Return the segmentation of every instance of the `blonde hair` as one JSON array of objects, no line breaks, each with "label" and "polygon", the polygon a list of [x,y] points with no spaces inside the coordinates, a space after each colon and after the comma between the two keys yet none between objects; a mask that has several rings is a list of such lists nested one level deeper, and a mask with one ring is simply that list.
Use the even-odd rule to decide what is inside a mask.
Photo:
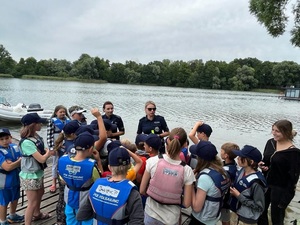
[{"label": "blonde hair", "polygon": [[234,154],[233,151],[234,150],[240,150],[239,146],[237,144],[229,142],[225,143],[221,146],[221,150],[222,148],[227,155],[228,153],[228,156],[230,160],[233,160],[238,156]]},{"label": "blonde hair", "polygon": [[181,151],[182,146],[186,143],[187,139],[187,135],[186,132],[183,128],[180,127],[172,129],[168,138],[169,138],[170,142],[167,147],[167,152],[171,159],[175,159]]},{"label": "blonde hair", "polygon": [[121,175],[126,176],[127,172],[131,167],[131,164],[127,165],[123,166],[124,165],[118,166],[109,166],[110,172],[111,170],[112,175]]},{"label": "blonde hair", "polygon": [[136,145],[132,143],[127,139],[123,139],[122,141],[121,139],[121,144],[126,148],[132,152],[134,153],[138,150],[137,149]]},{"label": "blonde hair", "polygon": [[156,104],[152,101],[147,101],[145,104],[145,108],[146,110],[147,106],[151,104],[155,106],[153,107],[156,107]]}]

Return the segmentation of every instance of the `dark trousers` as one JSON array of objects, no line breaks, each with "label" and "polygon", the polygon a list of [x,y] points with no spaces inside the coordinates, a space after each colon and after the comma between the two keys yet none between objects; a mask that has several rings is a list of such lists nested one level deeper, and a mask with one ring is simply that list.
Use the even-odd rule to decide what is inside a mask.
[{"label": "dark trousers", "polygon": [[191,216],[191,220],[189,224],[190,225],[205,225],[205,224],[196,219],[192,214]]},{"label": "dark trousers", "polygon": [[269,225],[268,216],[268,211],[270,204],[271,201],[270,196],[271,192],[269,188],[265,194],[265,206],[264,210],[262,214],[259,218],[257,224],[260,225]]}]

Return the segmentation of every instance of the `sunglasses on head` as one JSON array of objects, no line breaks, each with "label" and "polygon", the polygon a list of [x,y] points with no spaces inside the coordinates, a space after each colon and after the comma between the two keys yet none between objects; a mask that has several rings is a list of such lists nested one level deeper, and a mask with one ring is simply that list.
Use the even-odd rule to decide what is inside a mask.
[{"label": "sunglasses on head", "polygon": [[156,111],[156,108],[147,108],[148,111]]}]

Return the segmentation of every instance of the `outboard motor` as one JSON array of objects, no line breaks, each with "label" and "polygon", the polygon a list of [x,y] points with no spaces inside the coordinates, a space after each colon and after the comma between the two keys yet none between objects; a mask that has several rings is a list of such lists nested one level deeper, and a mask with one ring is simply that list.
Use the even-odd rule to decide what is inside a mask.
[{"label": "outboard motor", "polygon": [[37,103],[33,103],[29,105],[27,111],[28,112],[39,111],[43,111],[43,108],[41,108],[41,105]]}]

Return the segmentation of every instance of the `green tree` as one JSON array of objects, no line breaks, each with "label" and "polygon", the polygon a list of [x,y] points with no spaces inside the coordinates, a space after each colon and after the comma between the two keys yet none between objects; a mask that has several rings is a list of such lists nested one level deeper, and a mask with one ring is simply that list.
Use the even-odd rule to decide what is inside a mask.
[{"label": "green tree", "polygon": [[282,87],[286,86],[297,85],[299,84],[300,72],[300,67],[297,63],[289,61],[284,61],[280,63],[279,63],[273,67],[272,73],[273,77],[272,79],[274,83],[277,87]]},{"label": "green tree", "polygon": [[98,74],[98,78],[104,80],[106,80],[108,76],[109,78],[110,68],[110,64],[109,60],[101,59],[99,57],[95,57],[94,59],[95,63],[95,66],[97,70]]},{"label": "green tree", "polygon": [[286,30],[289,18],[286,14],[287,5],[288,3],[293,4],[292,11],[293,16],[294,14],[294,26],[291,31],[291,43],[295,46],[300,47],[300,0],[290,0],[292,1],[284,0],[249,0],[249,9],[251,14],[255,15],[258,21],[265,26],[269,34],[273,36],[273,37],[277,37],[283,34]]},{"label": "green tree", "polygon": [[0,45],[0,73],[8,74],[12,74],[14,69],[15,69],[16,63],[12,58],[10,53],[7,51],[3,45]]},{"label": "green tree", "polygon": [[258,80],[254,78],[255,71],[253,68],[245,65],[237,69],[236,76],[233,77],[228,80],[232,83],[232,89],[235,90],[244,91],[248,91],[257,86],[258,82]]},{"label": "green tree", "polygon": [[84,79],[98,79],[98,72],[96,68],[96,64],[93,58],[87,54],[82,54],[78,60],[73,63],[73,67],[70,73],[71,76],[75,76]]}]

